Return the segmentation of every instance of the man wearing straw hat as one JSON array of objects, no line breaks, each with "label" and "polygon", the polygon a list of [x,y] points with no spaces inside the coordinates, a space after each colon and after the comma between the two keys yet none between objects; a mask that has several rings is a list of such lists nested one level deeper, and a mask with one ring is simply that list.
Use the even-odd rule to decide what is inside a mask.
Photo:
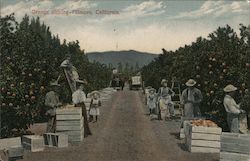
[{"label": "man wearing straw hat", "polygon": [[196,81],[192,79],[189,79],[186,83],[187,88],[182,92],[182,102],[184,105],[184,116],[190,118],[197,117],[201,116],[201,114],[199,106],[203,99],[203,98],[202,94],[200,90],[194,87],[196,85]]},{"label": "man wearing straw hat", "polygon": [[88,123],[87,114],[86,106],[85,106],[84,102],[86,99],[86,95],[83,90],[84,89],[83,85],[85,82],[81,80],[76,80],[76,84],[78,89],[72,94],[72,101],[76,108],[77,107],[81,107],[82,109],[82,115],[84,118],[84,137],[87,137],[88,135],[92,135],[92,134],[89,127]]},{"label": "man wearing straw hat", "polygon": [[237,91],[237,88],[234,86],[230,84],[223,89],[226,94],[224,98],[223,104],[227,113],[227,122],[230,129],[230,132],[235,133],[239,133],[239,115],[240,113],[244,113],[244,111],[240,109],[240,105],[236,104],[236,103],[233,97],[235,96],[235,92]]},{"label": "man wearing straw hat", "polygon": [[159,88],[158,94],[159,100],[158,98],[159,104],[159,115],[160,115],[159,119],[169,120],[171,116],[174,116],[174,105],[172,101],[171,96],[173,96],[175,95],[174,91],[171,90],[167,85],[167,80],[165,79],[164,78],[161,82],[162,87]]},{"label": "man wearing straw hat", "polygon": [[55,82],[51,82],[50,85],[51,91],[48,92],[45,96],[45,106],[49,109],[46,113],[47,116],[49,117],[47,125],[47,132],[55,132],[56,122],[56,108],[62,105],[62,104],[59,99],[58,91],[60,86],[57,81],[53,81]]}]

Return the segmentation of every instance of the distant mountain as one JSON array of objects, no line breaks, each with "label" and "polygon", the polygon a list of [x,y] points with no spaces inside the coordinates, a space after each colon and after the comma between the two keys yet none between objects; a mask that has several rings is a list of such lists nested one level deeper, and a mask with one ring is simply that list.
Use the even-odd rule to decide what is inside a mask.
[{"label": "distant mountain", "polygon": [[139,67],[146,65],[151,62],[155,58],[159,56],[156,54],[148,53],[144,52],[140,52],[132,50],[128,50],[130,51],[113,51],[101,52],[97,52],[87,53],[87,55],[88,59],[92,62],[95,62],[93,61],[99,62],[103,64],[107,64],[107,65],[111,64],[114,66],[112,67],[117,67],[118,63],[120,63],[121,62],[124,66],[127,62],[130,66],[135,66],[138,62]]}]

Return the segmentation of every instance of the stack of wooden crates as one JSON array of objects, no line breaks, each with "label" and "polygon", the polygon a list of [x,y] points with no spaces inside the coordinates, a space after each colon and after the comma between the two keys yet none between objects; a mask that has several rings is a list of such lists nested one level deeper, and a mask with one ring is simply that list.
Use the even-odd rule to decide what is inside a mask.
[{"label": "stack of wooden crates", "polygon": [[188,126],[188,130],[186,134],[185,141],[186,144],[189,151],[192,152],[212,153],[219,153],[220,151],[220,138],[222,131],[223,130],[219,127],[210,127],[198,126],[194,126],[190,123],[186,126]]},{"label": "stack of wooden crates", "polygon": [[221,136],[221,148],[220,157],[220,161],[250,161],[250,135],[248,134],[227,133],[225,133],[223,132]]},{"label": "stack of wooden crates", "polygon": [[67,106],[62,108],[58,108],[56,111],[56,132],[58,133],[62,133],[68,135],[68,139],[69,143],[74,144],[78,144],[83,140],[84,136],[84,120],[82,114],[82,108],[80,107],[73,107]]}]

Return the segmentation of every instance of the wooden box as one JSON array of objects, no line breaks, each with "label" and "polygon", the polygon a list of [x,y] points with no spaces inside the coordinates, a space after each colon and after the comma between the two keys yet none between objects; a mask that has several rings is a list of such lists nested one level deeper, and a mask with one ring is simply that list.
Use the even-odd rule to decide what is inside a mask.
[{"label": "wooden box", "polygon": [[183,126],[180,130],[180,139],[184,139],[187,134],[186,134],[188,131],[188,125],[190,122],[190,120],[187,120],[183,121]]},{"label": "wooden box", "polygon": [[45,145],[48,145],[50,147],[60,147],[58,148],[68,147],[68,135],[64,134],[56,133],[46,133],[42,136],[44,136],[44,141]]},{"label": "wooden box", "polygon": [[22,146],[21,137],[13,137],[15,138],[10,138],[0,139],[0,158],[3,160],[9,160],[18,159],[22,158],[24,154],[24,150]]},{"label": "wooden box", "polygon": [[10,138],[0,139],[0,150],[9,149],[11,147],[22,147],[21,141],[21,137],[13,137],[15,138]]},{"label": "wooden box", "polygon": [[8,161],[9,159],[8,160],[8,155],[6,151],[4,150],[0,150],[0,161]]},{"label": "wooden box", "polygon": [[228,133],[223,132],[221,138],[221,148],[220,157],[220,161],[226,161],[224,160],[231,161],[250,161],[250,135],[246,134]]},{"label": "wooden box", "polygon": [[84,129],[76,131],[62,131],[56,132],[60,134],[64,134],[68,135],[68,142],[72,144],[77,144],[81,142],[83,140],[84,136]]},{"label": "wooden box", "polygon": [[10,148],[9,148],[7,152],[9,160],[11,160],[22,159],[24,154],[24,149],[21,147],[12,147]]},{"label": "wooden box", "polygon": [[180,135],[180,139],[184,139],[187,131],[188,126],[187,128],[187,126],[189,122],[190,124],[191,120],[206,119],[203,117],[181,117],[181,122]]},{"label": "wooden box", "polygon": [[190,152],[194,152],[211,153],[219,153],[220,151],[220,138],[222,131],[222,129],[218,127],[208,127],[198,126],[194,126],[190,123],[188,123],[188,131],[187,131],[185,140],[187,147]]},{"label": "wooden box", "polygon": [[22,137],[22,142],[24,149],[25,149],[32,152],[36,152],[43,151],[45,148],[44,142],[44,138],[42,136],[34,135],[26,135]]}]

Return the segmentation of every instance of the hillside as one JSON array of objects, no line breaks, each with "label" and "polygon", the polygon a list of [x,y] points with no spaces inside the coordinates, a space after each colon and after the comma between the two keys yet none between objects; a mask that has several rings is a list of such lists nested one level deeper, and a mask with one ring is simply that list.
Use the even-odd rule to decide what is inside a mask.
[{"label": "hillside", "polygon": [[107,65],[111,64],[114,66],[112,67],[117,67],[117,64],[121,61],[124,66],[127,62],[131,66],[137,65],[135,64],[138,63],[139,67],[141,67],[148,64],[149,63],[155,58],[159,55],[155,54],[149,53],[134,51],[135,50],[131,50],[127,51],[113,51],[101,52],[97,52],[87,53],[88,60],[92,62],[95,61],[99,62],[103,64],[107,64]]}]

